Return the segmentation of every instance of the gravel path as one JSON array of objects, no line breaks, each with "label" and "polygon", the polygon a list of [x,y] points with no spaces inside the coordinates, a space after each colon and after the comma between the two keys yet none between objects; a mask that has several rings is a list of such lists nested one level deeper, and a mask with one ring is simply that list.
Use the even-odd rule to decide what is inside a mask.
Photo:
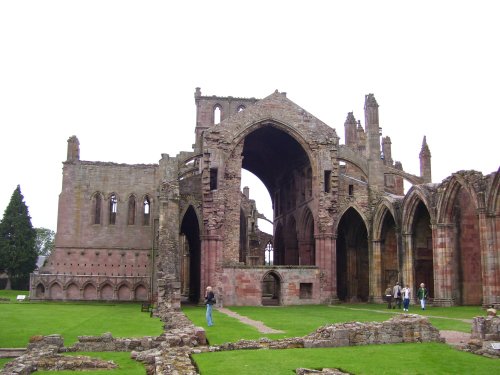
[{"label": "gravel path", "polygon": [[280,330],[276,330],[266,326],[262,322],[250,319],[250,318],[237,314],[237,313],[225,308],[217,308],[217,310],[231,317],[238,319],[242,322],[251,326],[255,327],[259,332],[264,333],[282,333],[284,332]]}]

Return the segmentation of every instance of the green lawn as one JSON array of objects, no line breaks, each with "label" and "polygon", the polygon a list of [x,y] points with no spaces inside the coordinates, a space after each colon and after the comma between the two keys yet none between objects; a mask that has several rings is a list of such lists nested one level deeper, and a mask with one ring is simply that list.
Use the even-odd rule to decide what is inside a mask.
[{"label": "green lawn", "polygon": [[[0,304],[0,347],[26,347],[31,336],[39,335],[60,334],[64,337],[65,346],[68,346],[77,341],[77,336],[86,335],[100,335],[110,331],[114,337],[131,337],[154,336],[160,335],[163,331],[163,323],[157,318],[151,318],[148,313],[140,312],[140,303],[122,303],[118,304],[98,303],[29,302],[9,302]],[[0,291],[0,297],[4,297],[4,291]],[[17,292],[11,295],[21,294]]]},{"label": "green lawn", "polygon": [[[455,350],[444,343],[379,345],[339,348],[274,350],[247,350],[197,354],[194,359],[202,375],[229,374],[292,374],[296,368],[301,367],[320,369],[326,367],[336,367],[355,374],[491,374],[499,372],[500,362]],[[140,304],[74,303],[48,302],[16,302],[15,297],[23,292],[0,291],[0,298],[10,298],[10,302],[0,302],[0,347],[25,347],[30,336],[60,333],[65,339],[65,346],[74,343],[78,335],[98,335],[109,331],[116,337],[136,337],[162,334],[162,323],[156,318],[150,318],[149,314],[140,312]],[[402,311],[386,309],[384,304],[342,304],[331,306],[318,305],[279,307],[229,307],[234,312],[262,322],[269,327],[285,332],[277,334],[263,334],[236,319],[214,310],[214,327],[206,327],[204,307],[187,306],[182,309],[195,325],[205,327],[210,345],[214,345],[246,339],[295,337],[309,334],[322,325],[350,321],[383,321]],[[471,324],[462,320],[486,315],[480,307],[429,308],[423,312],[415,306],[410,306],[410,313],[417,313],[428,316],[433,325],[440,329],[451,329],[470,332]],[[121,368],[111,371],[90,371],[91,375],[112,374],[144,374],[144,366],[130,359],[130,353],[85,353],[89,355],[114,360]],[[57,374],[73,374],[76,372],[66,371]]]},{"label": "green lawn", "polygon": [[369,374],[399,375],[422,374],[434,375],[445,374],[463,374],[488,375],[499,373],[500,367],[500,361],[478,356],[456,350],[445,344],[431,343],[423,344],[401,344],[332,348],[309,349],[265,350],[245,350],[197,354],[193,356],[202,375],[228,374],[249,375],[271,374],[276,375],[290,375],[295,373],[295,369],[300,367],[316,369],[329,368],[337,368],[356,375]]},{"label": "green lawn", "polygon": [[89,352],[76,352],[68,355],[83,355],[100,358],[104,360],[111,360],[120,367],[113,370],[107,370],[77,371],[38,371],[34,374],[69,375],[81,374],[100,375],[145,375],[145,369],[143,364],[130,358],[130,352],[101,352],[97,353]]}]

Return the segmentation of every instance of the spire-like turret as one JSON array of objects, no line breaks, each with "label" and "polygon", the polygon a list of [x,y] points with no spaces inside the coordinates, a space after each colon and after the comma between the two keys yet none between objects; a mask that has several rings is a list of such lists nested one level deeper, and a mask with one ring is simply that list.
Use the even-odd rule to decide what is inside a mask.
[{"label": "spire-like turret", "polygon": [[393,164],[391,143],[392,144],[391,140],[389,136],[387,136],[382,138],[382,150],[384,157],[384,164],[388,165],[392,165]]},{"label": "spire-like turret", "polygon": [[368,168],[369,184],[379,190],[382,190],[384,186],[384,180],[383,167],[381,159],[380,140],[380,130],[379,123],[378,104],[373,94],[369,94],[365,96],[365,123],[367,138],[366,143],[367,147],[366,152],[368,160]]},{"label": "spire-like turret", "polygon": [[80,148],[79,141],[77,137],[73,135],[67,141],[68,145],[67,146],[67,162],[72,162],[81,160],[80,159]]},{"label": "spire-like turret", "polygon": [[345,132],[345,145],[353,149],[356,149],[357,145],[357,128],[356,130],[357,123],[355,118],[353,114],[353,112],[349,112],[346,119],[344,124]]},{"label": "spire-like turret", "polygon": [[422,147],[419,155],[420,163],[420,175],[424,180],[424,182],[429,183],[433,182],[432,181],[431,166],[431,153],[426,141],[426,136],[424,136],[422,144]]}]

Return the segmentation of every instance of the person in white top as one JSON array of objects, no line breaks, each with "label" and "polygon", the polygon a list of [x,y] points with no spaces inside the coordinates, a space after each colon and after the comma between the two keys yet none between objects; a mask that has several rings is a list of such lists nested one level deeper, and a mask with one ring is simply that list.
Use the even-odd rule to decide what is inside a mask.
[{"label": "person in white top", "polygon": [[403,307],[404,311],[408,312],[409,305],[411,297],[411,289],[410,289],[407,284],[402,290],[403,303]]}]

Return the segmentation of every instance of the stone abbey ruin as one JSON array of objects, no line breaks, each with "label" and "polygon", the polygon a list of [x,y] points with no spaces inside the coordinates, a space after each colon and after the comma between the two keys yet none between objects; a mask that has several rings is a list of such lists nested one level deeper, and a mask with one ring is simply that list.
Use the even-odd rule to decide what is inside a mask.
[{"label": "stone abbey ruin", "polygon": [[[220,302],[227,305],[306,304],[325,304],[347,301],[381,302],[384,289],[398,281],[415,289],[422,281],[428,286],[432,303],[438,306],[467,305],[500,306],[500,170],[487,175],[474,171],[459,171],[439,183],[433,183],[431,177],[431,154],[424,136],[420,156],[420,176],[407,173],[391,155],[391,138],[381,135],[377,103],[373,94],[365,95],[365,127],[349,112],[344,125],[344,144],[340,144],[336,131],[277,91],[263,99],[204,96],[198,87],[195,92],[196,115],[195,140],[192,151],[181,152],[174,157],[164,153],[157,164],[123,164],[80,160],[80,144],[75,136],[69,137],[67,158],[63,165],[63,184],[59,199],[58,224],[54,251],[42,268],[31,276],[31,299],[156,301],[161,305],[176,308],[182,301],[201,302],[205,286],[212,285]],[[263,218],[250,198],[248,189],[240,186],[242,169],[248,170],[261,180],[269,192],[273,207],[273,234],[259,231],[258,220]],[[404,179],[412,185],[405,194]]]}]

